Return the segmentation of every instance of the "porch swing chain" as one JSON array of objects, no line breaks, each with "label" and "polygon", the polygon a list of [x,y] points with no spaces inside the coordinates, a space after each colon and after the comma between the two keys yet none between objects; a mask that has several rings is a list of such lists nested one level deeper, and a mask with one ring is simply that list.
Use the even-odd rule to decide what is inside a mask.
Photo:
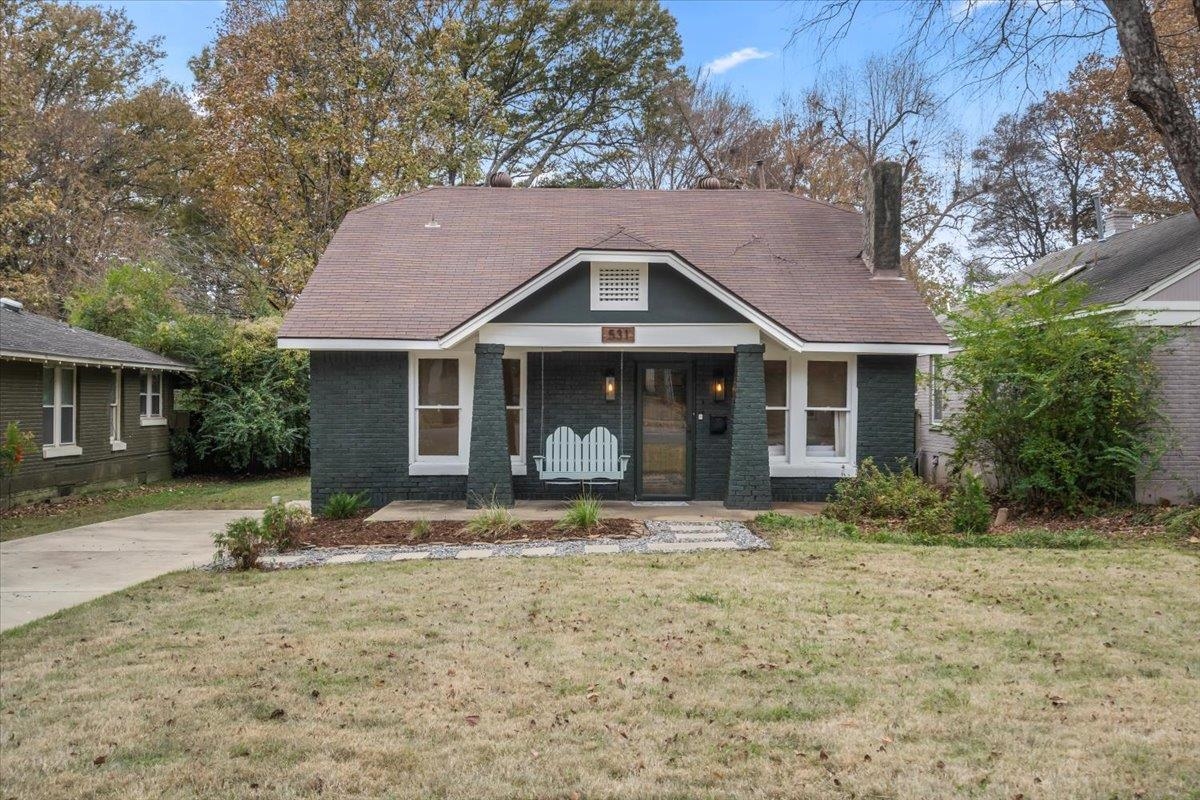
[{"label": "porch swing chain", "polygon": [[624,426],[624,403],[623,399],[624,389],[624,351],[620,350],[619,385],[619,421],[620,419],[618,438],[618,456],[624,452],[623,442]]},{"label": "porch swing chain", "polygon": [[540,391],[539,416],[539,443],[542,457],[545,457],[544,417],[545,399],[545,350],[540,352],[541,364],[541,374],[539,383]]}]

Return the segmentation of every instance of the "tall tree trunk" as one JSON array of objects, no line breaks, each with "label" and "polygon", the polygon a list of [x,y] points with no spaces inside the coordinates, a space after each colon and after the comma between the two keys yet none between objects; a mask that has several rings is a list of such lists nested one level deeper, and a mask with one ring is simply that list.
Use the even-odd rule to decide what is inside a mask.
[{"label": "tall tree trunk", "polygon": [[[1129,100],[1146,113],[1155,129],[1161,136],[1168,155],[1188,197],[1193,211],[1200,219],[1200,123],[1175,83],[1159,47],[1148,8],[1143,0],[1104,0],[1115,21],[1120,47],[1130,71],[1131,81],[1126,93]],[[1193,0],[1193,5],[1200,23],[1200,0]]]}]

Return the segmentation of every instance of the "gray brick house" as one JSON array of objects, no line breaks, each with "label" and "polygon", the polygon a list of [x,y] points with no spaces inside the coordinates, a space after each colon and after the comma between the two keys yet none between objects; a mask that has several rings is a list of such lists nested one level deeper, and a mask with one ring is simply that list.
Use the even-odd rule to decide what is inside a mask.
[{"label": "gray brick house", "polygon": [[0,479],[0,507],[83,491],[157,480],[172,475],[168,436],[172,405],[171,392],[178,374],[192,371],[189,366],[114,338],[81,329],[26,311],[19,302],[6,298],[0,300],[0,431],[16,420],[22,431],[33,433],[33,444],[14,476]]},{"label": "gray brick house", "polygon": [[731,507],[762,508],[779,499],[821,499],[866,456],[888,465],[914,456],[915,358],[947,351],[947,338],[914,289],[899,273],[899,165],[881,164],[872,171],[865,216],[797,196],[772,191],[650,191],[515,188],[500,174],[486,187],[431,188],[357,210],[347,215],[280,330],[278,345],[311,351],[311,449],[313,501],[318,507],[333,491],[367,492],[375,506],[399,499],[499,500],[569,496],[585,484],[608,497],[668,500],[721,500]]},{"label": "gray brick house", "polygon": [[[1136,481],[1135,496],[1139,502],[1186,502],[1200,497],[1200,222],[1190,211],[1149,225],[1133,227],[1132,214],[1114,208],[1105,220],[1106,237],[1045,256],[1012,280],[1027,280],[1036,276],[1053,276],[1061,280],[1082,282],[1088,286],[1088,303],[1103,306],[1103,313],[1126,313],[1131,324],[1170,328],[1171,338],[1154,355],[1161,382],[1161,409],[1169,447],[1156,470]],[[941,389],[935,380],[934,355],[918,357],[918,368],[928,378],[919,384],[916,407],[918,422],[918,462],[924,476],[942,483],[949,475],[954,444],[942,428],[959,406],[959,399]]]}]

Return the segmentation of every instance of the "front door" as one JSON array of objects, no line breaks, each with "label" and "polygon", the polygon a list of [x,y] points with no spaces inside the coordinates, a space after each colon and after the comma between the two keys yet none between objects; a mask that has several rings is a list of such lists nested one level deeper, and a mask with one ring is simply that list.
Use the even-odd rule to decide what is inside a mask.
[{"label": "front door", "polygon": [[691,494],[690,384],[690,367],[686,364],[645,364],[639,366],[638,399],[638,426],[639,468],[637,491],[638,497],[664,499],[687,499]]}]

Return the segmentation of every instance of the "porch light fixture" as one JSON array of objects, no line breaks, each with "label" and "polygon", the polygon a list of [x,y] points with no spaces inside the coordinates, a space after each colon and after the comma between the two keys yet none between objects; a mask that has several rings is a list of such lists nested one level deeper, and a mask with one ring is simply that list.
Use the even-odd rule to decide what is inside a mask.
[{"label": "porch light fixture", "polygon": [[726,384],[724,372],[718,369],[713,371],[712,386],[712,401],[715,403],[723,403],[726,398]]},{"label": "porch light fixture", "polygon": [[606,372],[604,380],[604,397],[606,402],[615,402],[617,394],[617,386],[615,372],[611,369]]}]

